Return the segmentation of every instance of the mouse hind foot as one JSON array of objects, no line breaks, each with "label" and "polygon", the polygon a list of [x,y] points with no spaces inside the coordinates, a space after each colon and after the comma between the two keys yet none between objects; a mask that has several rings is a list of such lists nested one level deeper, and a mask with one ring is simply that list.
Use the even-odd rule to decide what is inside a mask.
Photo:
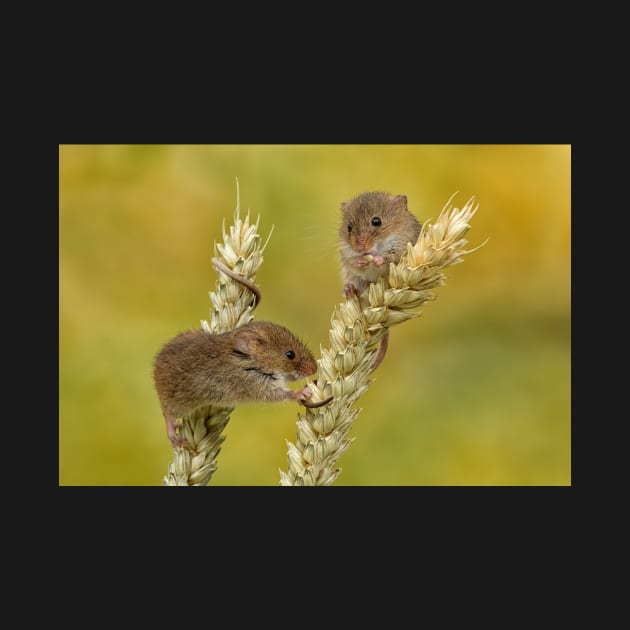
[{"label": "mouse hind foot", "polygon": [[170,442],[173,448],[183,448],[188,442],[179,434],[177,430],[180,425],[176,424],[176,419],[172,416],[165,414],[164,415],[166,421],[167,429],[167,434]]}]

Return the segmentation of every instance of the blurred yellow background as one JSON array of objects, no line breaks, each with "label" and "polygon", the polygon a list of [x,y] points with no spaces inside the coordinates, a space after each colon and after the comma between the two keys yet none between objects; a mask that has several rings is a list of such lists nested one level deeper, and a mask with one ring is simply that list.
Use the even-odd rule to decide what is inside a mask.
[{"label": "blurred yellow background", "polygon": [[[473,194],[480,206],[467,235],[470,249],[489,237],[489,243],[447,271],[447,284],[436,291],[437,299],[422,308],[422,316],[392,329],[388,354],[358,406],[362,409],[349,436],[357,438],[338,462],[343,470],[335,485],[570,485],[570,406],[571,299],[570,286],[570,145],[59,145],[60,294],[59,485],[160,485],[172,455],[151,377],[153,356],[168,339],[210,317],[209,291],[214,290],[216,277],[210,263],[215,240],[221,242],[221,221],[231,223],[236,202],[236,177],[240,183],[241,209],[259,217],[263,239],[275,225],[257,280],[264,296],[255,318],[284,324],[305,340],[318,358],[320,345],[328,346],[328,329],[333,306],[343,298],[336,248],[341,202],[369,189],[407,195],[409,208],[422,222],[437,215],[449,197],[458,190],[454,205],[461,208]],[[286,438],[295,442],[296,403],[274,405],[241,405],[233,413],[211,485],[276,485],[286,465]]]}]

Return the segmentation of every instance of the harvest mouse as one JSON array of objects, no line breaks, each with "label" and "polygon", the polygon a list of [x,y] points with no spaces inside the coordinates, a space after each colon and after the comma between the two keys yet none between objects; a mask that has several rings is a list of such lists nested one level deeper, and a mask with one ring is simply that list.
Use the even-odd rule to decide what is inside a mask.
[{"label": "harvest mouse", "polygon": [[209,405],[232,406],[244,402],[268,402],[294,400],[308,407],[319,407],[331,401],[332,397],[317,403],[309,403],[312,393],[308,385],[297,391],[286,388],[286,382],[304,378],[316,372],[317,365],[309,349],[285,327],[265,321],[249,323],[225,333],[212,334],[202,330],[191,330],[178,335],[166,343],[157,355],[154,364],[154,382],[166,422],[168,437],[174,447],[183,447],[183,440],[176,433],[176,419],[188,415],[198,408]]},{"label": "harvest mouse", "polygon": [[[389,273],[389,263],[398,264],[408,242],[415,243],[420,233],[422,226],[416,217],[407,209],[407,195],[394,195],[384,192],[365,192],[341,204],[342,216],[340,231],[340,254],[342,273],[344,284],[343,294],[347,297],[360,295],[372,282],[376,282],[378,278]],[[375,369],[384,358],[388,342],[389,330],[383,338],[377,357],[371,367]]]}]

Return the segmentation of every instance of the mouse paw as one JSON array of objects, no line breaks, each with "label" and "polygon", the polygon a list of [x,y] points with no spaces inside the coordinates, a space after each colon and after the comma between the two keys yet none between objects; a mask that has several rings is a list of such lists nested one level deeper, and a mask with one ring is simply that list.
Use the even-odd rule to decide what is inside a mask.
[{"label": "mouse paw", "polygon": [[344,297],[349,298],[353,297],[357,297],[359,296],[359,292],[355,285],[351,283],[349,283],[344,286],[343,293]]},{"label": "mouse paw", "polygon": [[307,401],[311,399],[313,394],[309,386],[307,385],[301,390],[295,392],[295,397],[297,402],[303,404]]},{"label": "mouse paw", "polygon": [[311,390],[308,386],[304,386],[306,387],[296,393],[297,402],[308,408],[318,408],[322,406],[327,404],[333,400],[333,397],[331,396],[322,401],[316,402],[311,402],[312,395],[313,395]]},{"label": "mouse paw", "polygon": [[385,261],[384,257],[378,255],[374,255],[372,261],[373,262],[375,266],[382,266],[385,262]]},{"label": "mouse paw", "polygon": [[173,448],[184,448],[188,444],[182,435],[177,433],[177,426],[175,419],[169,416],[166,417],[167,431],[168,438]]},{"label": "mouse paw", "polygon": [[188,442],[182,437],[178,435],[172,437],[168,437],[171,444],[174,449],[181,449],[185,448],[188,444]]}]

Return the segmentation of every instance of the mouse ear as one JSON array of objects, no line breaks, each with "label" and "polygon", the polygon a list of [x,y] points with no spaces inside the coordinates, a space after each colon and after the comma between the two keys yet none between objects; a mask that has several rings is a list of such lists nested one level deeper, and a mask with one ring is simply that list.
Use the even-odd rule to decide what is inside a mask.
[{"label": "mouse ear", "polygon": [[236,336],[234,340],[234,351],[244,356],[249,357],[251,350],[249,346],[248,341],[246,337],[241,335],[242,336]]},{"label": "mouse ear", "polygon": [[251,331],[247,330],[244,330],[234,337],[234,349],[238,352],[245,355],[250,356],[252,352],[264,345],[264,340]]},{"label": "mouse ear", "polygon": [[389,197],[393,203],[393,206],[396,208],[407,209],[407,196],[405,195],[393,195]]}]

